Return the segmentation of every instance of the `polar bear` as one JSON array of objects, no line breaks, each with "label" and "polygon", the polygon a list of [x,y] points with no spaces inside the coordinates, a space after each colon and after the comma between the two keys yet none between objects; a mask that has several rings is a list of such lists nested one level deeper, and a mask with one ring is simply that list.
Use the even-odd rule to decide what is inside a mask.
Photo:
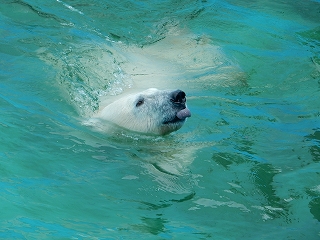
[{"label": "polar bear", "polygon": [[191,116],[191,113],[186,104],[186,93],[180,90],[160,90],[155,88],[151,88],[140,92],[127,95],[109,104],[98,112],[95,117],[99,119],[101,124],[108,122],[132,131],[146,134],[159,135],[166,135],[181,128],[185,122],[187,118]]}]

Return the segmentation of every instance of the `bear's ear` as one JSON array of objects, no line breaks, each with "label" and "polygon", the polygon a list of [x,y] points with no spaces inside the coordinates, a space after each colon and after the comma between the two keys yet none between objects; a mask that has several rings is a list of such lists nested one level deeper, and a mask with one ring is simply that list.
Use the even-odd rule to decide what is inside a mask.
[{"label": "bear's ear", "polygon": [[137,102],[136,103],[136,107],[138,107],[144,104],[144,99],[143,98],[139,98]]}]

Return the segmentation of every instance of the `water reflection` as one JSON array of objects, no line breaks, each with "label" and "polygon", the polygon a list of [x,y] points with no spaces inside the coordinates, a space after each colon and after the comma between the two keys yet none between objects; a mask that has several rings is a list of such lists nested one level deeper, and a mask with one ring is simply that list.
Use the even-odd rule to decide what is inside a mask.
[{"label": "water reflection", "polygon": [[[306,192],[311,198],[311,200],[308,205],[310,212],[316,220],[317,219],[320,223],[320,185],[318,185],[307,189]],[[320,131],[318,128],[314,133],[307,136],[306,137],[306,141],[310,143],[311,144],[310,149],[310,153],[312,157],[313,162],[315,163],[319,163],[320,161]],[[317,169],[319,170],[315,172],[316,176],[318,176],[319,178],[320,173],[320,169],[315,167],[315,171]]]},{"label": "water reflection", "polygon": [[169,222],[167,220],[160,217],[155,218],[143,217],[141,218],[142,224],[133,225],[133,229],[143,232],[145,232],[150,233],[154,235],[158,235],[160,233],[165,232],[165,224]]}]

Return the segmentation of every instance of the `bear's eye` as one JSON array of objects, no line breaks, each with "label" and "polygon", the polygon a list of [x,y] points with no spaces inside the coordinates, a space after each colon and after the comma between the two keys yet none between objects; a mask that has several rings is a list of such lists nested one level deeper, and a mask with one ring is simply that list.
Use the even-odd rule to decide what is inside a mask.
[{"label": "bear's eye", "polygon": [[136,107],[138,107],[142,105],[143,103],[144,105],[144,99],[140,99],[136,104]]}]

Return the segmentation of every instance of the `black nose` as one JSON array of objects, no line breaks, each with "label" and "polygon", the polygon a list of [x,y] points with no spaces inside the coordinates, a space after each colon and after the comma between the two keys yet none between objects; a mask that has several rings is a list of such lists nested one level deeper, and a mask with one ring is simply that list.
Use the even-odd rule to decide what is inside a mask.
[{"label": "black nose", "polygon": [[186,101],[186,96],[185,92],[184,92],[180,90],[177,90],[171,93],[171,101],[175,103],[185,103]]}]

